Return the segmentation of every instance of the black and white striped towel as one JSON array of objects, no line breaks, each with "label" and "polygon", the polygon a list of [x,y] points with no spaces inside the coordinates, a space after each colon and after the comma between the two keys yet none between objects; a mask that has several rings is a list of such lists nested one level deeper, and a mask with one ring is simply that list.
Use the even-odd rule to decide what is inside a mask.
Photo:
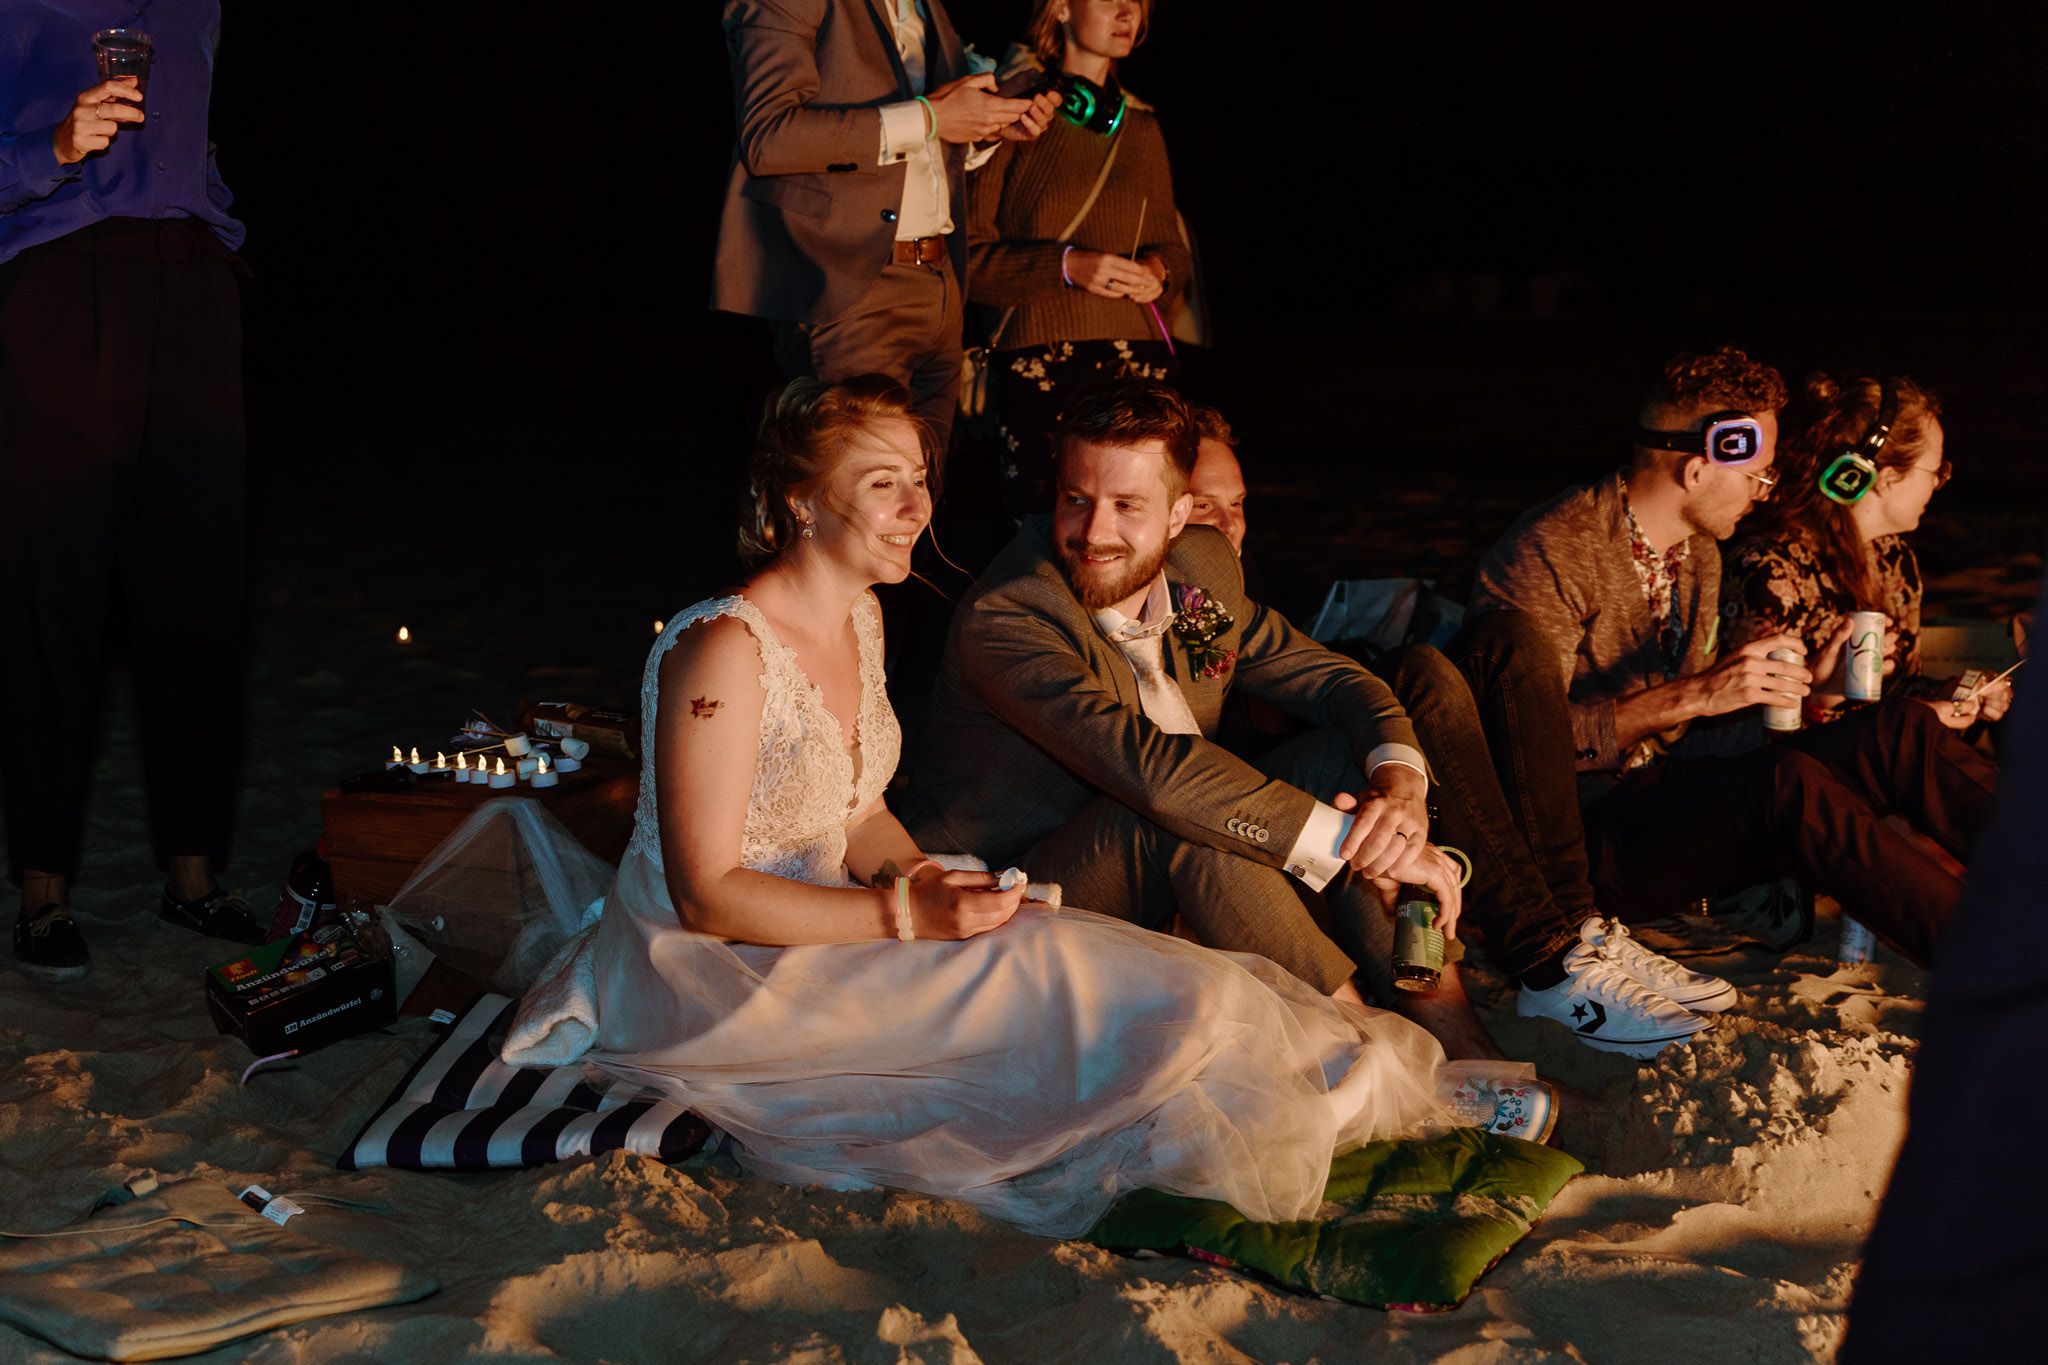
[{"label": "black and white striped towel", "polygon": [[620,1081],[603,1090],[584,1083],[582,1067],[514,1067],[498,1057],[519,1003],[499,995],[482,994],[425,1054],[338,1161],[339,1169],[350,1170],[382,1165],[408,1169],[467,1171],[527,1167],[621,1148],[665,1160],[679,1160],[693,1153],[708,1137],[708,1127],[694,1115],[669,1102],[640,1099],[641,1089]]}]

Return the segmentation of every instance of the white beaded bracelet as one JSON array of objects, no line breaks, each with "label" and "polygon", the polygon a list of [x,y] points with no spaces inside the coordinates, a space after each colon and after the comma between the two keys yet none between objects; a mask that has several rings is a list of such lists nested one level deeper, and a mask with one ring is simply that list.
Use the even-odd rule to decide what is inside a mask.
[{"label": "white beaded bracelet", "polygon": [[911,879],[906,876],[897,876],[895,880],[896,906],[896,935],[900,942],[912,942],[916,937],[913,926],[908,891]]}]

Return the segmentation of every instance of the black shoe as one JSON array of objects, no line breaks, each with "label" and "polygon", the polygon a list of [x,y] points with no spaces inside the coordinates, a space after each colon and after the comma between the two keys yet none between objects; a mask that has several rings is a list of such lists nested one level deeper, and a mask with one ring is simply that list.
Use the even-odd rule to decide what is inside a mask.
[{"label": "black shoe", "polygon": [[14,929],[13,949],[18,969],[27,976],[50,982],[71,982],[83,979],[90,971],[90,954],[84,938],[72,918],[69,905],[53,904],[32,915],[23,912]]},{"label": "black shoe", "polygon": [[183,901],[166,885],[159,913],[160,920],[207,936],[250,945],[261,945],[268,940],[267,926],[258,922],[252,907],[241,892],[218,889],[195,901]]}]

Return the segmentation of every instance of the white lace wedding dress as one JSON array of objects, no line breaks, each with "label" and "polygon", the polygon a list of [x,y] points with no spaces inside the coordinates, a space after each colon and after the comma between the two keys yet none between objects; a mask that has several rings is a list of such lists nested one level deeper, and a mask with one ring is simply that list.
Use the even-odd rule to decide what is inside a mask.
[{"label": "white lace wedding dress", "polygon": [[[1220,953],[1084,911],[1025,907],[1006,926],[963,942],[881,940],[846,945],[771,947],[724,941],[680,928],[663,873],[652,768],[643,777],[636,829],[594,941],[597,1038],[586,1059],[606,1072],[655,1088],[737,1139],[749,1170],[779,1179],[848,1188],[883,1184],[957,1198],[1034,1232],[1083,1235],[1119,1193],[1140,1186],[1226,1201],[1256,1220],[1311,1216],[1334,1150],[1442,1118],[1433,1079],[1442,1052],[1429,1034],[1395,1015],[1338,1006],[1261,957]],[[837,721],[756,606],[739,596],[701,602],[669,622],[645,669],[643,734],[654,736],[659,661],[684,629],[724,615],[744,622],[759,644],[765,707],[741,854],[747,867],[819,884],[845,887],[845,821],[884,789],[899,757],[900,733],[883,688],[879,611],[865,595],[853,613],[861,651],[858,763],[842,743]]]}]

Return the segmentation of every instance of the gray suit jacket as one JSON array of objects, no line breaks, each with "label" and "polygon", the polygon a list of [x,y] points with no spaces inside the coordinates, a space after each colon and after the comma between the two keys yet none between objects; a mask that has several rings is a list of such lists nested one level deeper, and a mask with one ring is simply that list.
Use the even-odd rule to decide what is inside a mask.
[{"label": "gray suit jacket", "polygon": [[[1169,547],[1168,584],[1198,586],[1234,618],[1218,645],[1237,651],[1233,667],[1217,678],[1194,677],[1183,643],[1169,631],[1165,655],[1203,734],[1167,734],[1143,716],[1132,666],[1073,595],[1052,556],[1049,516],[1032,517],[956,608],[904,819],[922,848],[975,853],[997,867],[1020,862],[1031,847],[1104,794],[1183,838],[1279,867],[1299,835],[1317,798],[1266,775],[1212,742],[1225,697],[1234,685],[1321,726],[1342,728],[1361,764],[1380,743],[1416,744],[1413,728],[1390,690],[1365,668],[1312,642],[1277,613],[1245,598],[1240,564],[1224,536],[1212,528],[1192,525]],[[1263,842],[1231,825],[1269,834]]]},{"label": "gray suit jacket", "polygon": [[[911,89],[894,41],[893,0],[726,0],[723,21],[734,80],[738,134],[723,205],[711,307],[782,321],[819,323],[846,313],[867,291],[889,259],[908,162],[880,166],[881,107],[925,92]],[[966,56],[940,0],[921,0],[928,16],[925,65],[928,90],[967,73]],[[954,222],[965,223],[964,146],[947,143],[945,153]],[[948,240],[956,277],[965,281],[965,235],[957,229]]]}]

